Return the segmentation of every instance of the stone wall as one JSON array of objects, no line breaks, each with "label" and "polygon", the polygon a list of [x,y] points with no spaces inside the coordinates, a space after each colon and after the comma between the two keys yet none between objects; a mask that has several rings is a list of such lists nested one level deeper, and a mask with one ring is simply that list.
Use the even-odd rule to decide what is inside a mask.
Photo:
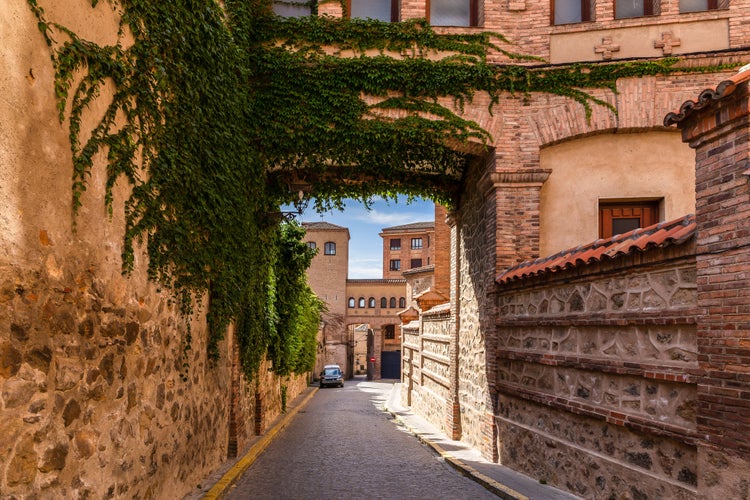
[{"label": "stone wall", "polygon": [[496,417],[498,449],[501,463],[588,498],[607,498],[629,492],[633,498],[694,498],[697,492],[696,423],[698,355],[696,340],[696,275],[693,245],[685,244],[604,262],[524,280],[522,285],[502,284],[499,289],[495,384],[498,411]]},{"label": "stone wall", "polygon": [[[145,254],[137,250],[134,273],[123,278],[120,258],[123,241],[123,205],[129,190],[122,184],[115,185],[113,214],[109,218],[103,202],[106,173],[102,156],[97,157],[78,216],[72,217],[71,191],[72,165],[66,125],[58,122],[49,52],[26,0],[8,0],[0,13],[0,137],[0,301],[0,497],[57,498],[178,498],[189,492],[228,457],[231,445],[241,450],[255,431],[256,416],[266,423],[280,413],[280,383],[287,384],[287,399],[294,398],[305,385],[303,380],[283,381],[269,375],[258,384],[245,382],[239,371],[231,328],[219,347],[221,358],[214,364],[206,358],[206,321],[199,314],[192,322],[192,344],[186,349],[187,321],[178,314],[168,293],[147,279]],[[94,8],[87,2],[69,0],[41,3],[50,19],[66,24],[94,41],[115,43],[118,24],[107,1]],[[109,96],[107,87],[84,115],[83,129],[91,126]]]},{"label": "stone wall", "polygon": [[420,331],[420,322],[413,322],[403,328],[403,354],[404,366],[402,377],[406,385],[407,396],[414,411],[421,415],[436,426],[446,431],[446,406],[451,398],[451,374],[450,344],[452,340],[450,314],[449,308],[438,306],[422,315]]}]

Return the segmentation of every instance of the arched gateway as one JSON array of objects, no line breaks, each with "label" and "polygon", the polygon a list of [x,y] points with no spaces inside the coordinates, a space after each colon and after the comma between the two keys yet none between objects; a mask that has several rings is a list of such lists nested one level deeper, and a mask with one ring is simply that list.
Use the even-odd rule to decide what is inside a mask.
[{"label": "arched gateway", "polygon": [[[603,1],[581,22],[561,23],[561,13],[542,2],[484,0],[471,26],[440,28],[458,33],[492,29],[557,68],[583,61],[603,71],[619,59],[657,60],[679,54],[683,71],[666,76],[624,73],[612,90],[591,92],[613,108],[594,106],[590,117],[570,98],[546,94],[502,95],[490,109],[490,96],[480,93],[459,112],[489,133],[488,145],[461,144],[465,169],[442,171],[437,181],[428,166],[402,175],[413,184],[437,185],[456,202],[446,217],[436,219],[436,245],[443,245],[449,258],[435,263],[434,290],[448,301],[419,303],[419,319],[403,324],[403,400],[452,436],[473,444],[487,457],[585,497],[740,497],[750,470],[744,409],[748,398],[747,301],[739,286],[720,294],[725,279],[745,280],[742,258],[736,268],[729,260],[745,250],[732,248],[716,274],[705,256],[746,237],[747,230],[733,213],[746,205],[742,98],[747,92],[747,78],[729,80],[735,69],[723,69],[749,58],[748,3],[666,1],[635,17],[616,10],[612,1]],[[136,251],[133,275],[126,279],[119,271],[124,215],[116,210],[104,223],[98,209],[106,194],[105,158],[95,157],[75,232],[70,219],[70,138],[59,124],[49,53],[27,2],[12,0],[1,15],[0,129],[6,132],[0,146],[0,419],[6,452],[0,456],[0,491],[19,496],[58,487],[77,494],[139,496],[183,493],[227,457],[227,448],[240,448],[307,384],[305,377],[278,377],[264,367],[249,385],[238,373],[239,350],[233,326],[220,344],[220,361],[209,360],[203,311],[192,324],[193,347],[186,351],[178,340],[187,334],[173,303],[148,277],[145,252]],[[106,46],[117,42],[118,18],[102,5],[39,1],[50,15]],[[372,174],[347,166],[323,179],[312,170],[271,171],[268,182],[315,191],[315,185],[358,182]],[[695,177],[694,155],[662,118],[679,109],[685,136],[698,151],[699,175]],[[401,2],[400,18],[425,17],[427,1]],[[82,120],[89,130],[104,112],[102,101],[94,101]],[[129,195],[128,186],[114,185],[114,204],[120,208]],[[339,4],[324,3],[319,14],[342,15]],[[332,240],[321,242],[324,252],[338,251]],[[505,62],[503,54],[491,53],[490,60]],[[744,166],[726,173],[723,163]],[[662,224],[631,232],[653,220]],[[729,195],[717,185],[732,184]]]}]

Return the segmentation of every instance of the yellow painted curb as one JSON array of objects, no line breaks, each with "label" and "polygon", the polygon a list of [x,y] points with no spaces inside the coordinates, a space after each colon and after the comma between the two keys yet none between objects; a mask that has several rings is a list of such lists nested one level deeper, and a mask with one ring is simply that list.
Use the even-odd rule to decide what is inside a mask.
[{"label": "yellow painted curb", "polygon": [[318,390],[317,386],[311,390],[300,403],[286,413],[279,423],[273,427],[257,441],[243,457],[218,481],[214,485],[202,498],[205,500],[216,500],[222,498],[226,492],[254,462],[273,440],[280,431],[287,425],[300,409],[304,407],[315,394]]}]

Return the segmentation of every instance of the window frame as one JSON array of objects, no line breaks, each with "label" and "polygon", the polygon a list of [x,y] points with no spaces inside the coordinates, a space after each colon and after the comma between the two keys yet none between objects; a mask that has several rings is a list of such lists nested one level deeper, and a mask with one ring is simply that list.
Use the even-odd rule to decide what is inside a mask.
[{"label": "window frame", "polygon": [[406,306],[406,300],[404,297],[400,297],[399,300],[399,307],[400,309],[404,309]]},{"label": "window frame", "polygon": [[410,248],[413,250],[421,250],[423,247],[423,238],[419,237],[413,237],[415,238],[411,238]]},{"label": "window frame", "polygon": [[[400,0],[390,0],[390,18],[391,16],[390,22],[400,22]],[[360,18],[354,18],[351,16],[352,8],[352,0],[347,0],[346,9],[348,19],[362,19]]]},{"label": "window frame", "polygon": [[324,255],[336,255],[336,243],[332,241],[326,241],[324,245]]},{"label": "window frame", "polygon": [[368,308],[375,308],[376,306],[376,300],[374,297],[370,297],[368,300]]},{"label": "window frame", "polygon": [[347,302],[348,308],[355,308],[356,306],[356,300],[353,296],[348,298],[348,304]]},{"label": "window frame", "polygon": [[311,250],[315,250],[317,249],[317,245],[315,241],[308,241],[307,244],[308,248],[313,249]]},{"label": "window frame", "polygon": [[643,0],[643,8],[641,13],[637,15],[629,16],[625,16],[621,17],[617,15],[617,6],[618,0],[614,0],[614,4],[613,6],[614,12],[613,12],[615,20],[628,19],[632,19],[642,17],[647,17],[656,15],[660,9],[657,7],[659,0]]},{"label": "window frame", "polygon": [[410,269],[413,269],[422,267],[422,262],[424,261],[420,258],[412,258],[410,262]]},{"label": "window frame", "polygon": [[400,271],[401,269],[401,260],[399,259],[391,259],[389,265],[389,270],[392,271]]},{"label": "window frame", "polygon": [[401,250],[401,238],[391,238],[389,242],[389,249],[392,251],[397,250]]},{"label": "window frame", "polygon": [[431,26],[452,27],[480,27],[480,0],[469,0],[469,25],[433,25],[431,21],[431,0],[426,0],[425,11],[427,21]]},{"label": "window frame", "polygon": [[[706,0],[707,8],[703,10],[689,10],[683,11],[681,7],[680,3],[682,2],[678,1],[678,10],[680,14],[687,14],[705,12],[709,12],[715,10],[719,10],[728,8],[727,2],[721,2],[720,0]],[[725,5],[721,4],[724,3]]]},{"label": "window frame", "polygon": [[358,300],[358,308],[365,308],[366,306],[366,300],[364,297],[360,297]]},{"label": "window frame", "polygon": [[391,297],[389,303],[389,308],[396,308],[396,303],[397,305],[396,299],[395,297]]},{"label": "window frame", "polygon": [[[613,226],[613,220],[622,219],[632,219],[638,217],[640,220],[640,228],[646,227],[660,222],[660,206],[661,200],[657,199],[645,199],[647,200],[619,201],[600,200],[598,208],[599,238],[606,239],[612,238],[615,234]],[[633,209],[640,210],[642,214],[630,214],[626,216],[615,214],[614,211],[622,209]]]},{"label": "window frame", "polygon": [[384,335],[384,339],[387,340],[395,340],[396,338],[396,325],[393,324],[383,325]]},{"label": "window frame", "polygon": [[581,19],[577,21],[562,23],[556,23],[555,19],[556,5],[556,0],[551,0],[550,22],[551,26],[563,26],[572,24],[576,24],[593,21],[593,0],[579,0],[580,6],[580,13]]},{"label": "window frame", "polygon": [[381,297],[380,302],[380,308],[383,309],[387,308],[388,306],[388,299],[385,297]]}]

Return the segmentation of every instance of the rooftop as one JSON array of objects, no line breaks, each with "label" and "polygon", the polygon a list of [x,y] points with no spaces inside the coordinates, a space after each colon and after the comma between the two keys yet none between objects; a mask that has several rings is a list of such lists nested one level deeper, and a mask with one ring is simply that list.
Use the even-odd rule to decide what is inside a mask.
[{"label": "rooftop", "polygon": [[617,259],[638,252],[643,252],[653,248],[660,248],[685,243],[694,236],[696,229],[695,216],[691,214],[676,220],[660,223],[644,228],[640,228],[621,235],[616,235],[608,239],[601,239],[589,244],[569,249],[548,257],[525,262],[508,269],[497,277],[496,282],[502,284],[586,265],[591,263]]},{"label": "rooftop", "polygon": [[322,222],[302,222],[302,226],[307,230],[344,230],[348,231],[348,228],[321,221]]},{"label": "rooftop", "polygon": [[413,230],[434,229],[435,226],[434,221],[428,221],[426,222],[419,222],[402,225],[385,228],[382,229],[383,232],[408,231]]},{"label": "rooftop", "polygon": [[707,106],[713,102],[721,99],[733,93],[739,84],[750,80],[750,65],[745,65],[737,74],[730,78],[719,83],[716,89],[706,89],[701,92],[695,101],[691,100],[685,101],[681,106],[679,110],[675,112],[671,112],[665,116],[663,123],[667,126],[679,123],[688,117],[695,111],[697,111]]}]

